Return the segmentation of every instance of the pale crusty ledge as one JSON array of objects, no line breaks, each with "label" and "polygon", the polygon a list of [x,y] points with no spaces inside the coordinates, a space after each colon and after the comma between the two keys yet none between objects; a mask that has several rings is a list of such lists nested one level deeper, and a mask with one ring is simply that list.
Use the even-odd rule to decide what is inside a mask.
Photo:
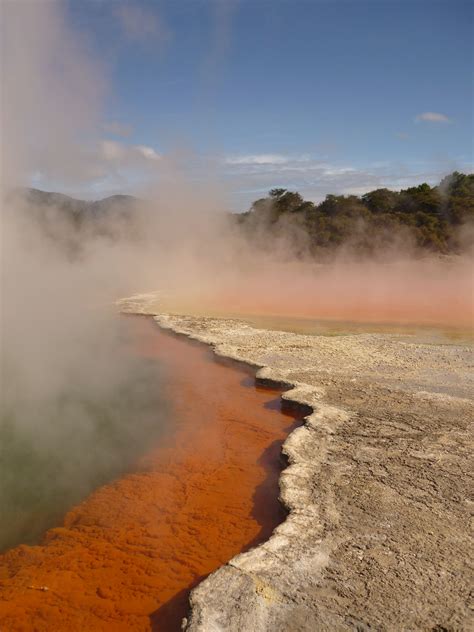
[{"label": "pale crusty ledge", "polygon": [[217,354],[258,366],[257,377],[293,385],[282,397],[311,406],[314,412],[288,438],[283,448],[289,463],[280,478],[281,500],[290,512],[268,541],[245,554],[238,555],[202,582],[191,594],[191,613],[184,625],[188,632],[240,631],[429,630],[436,632],[472,629],[472,612],[469,608],[469,592],[472,575],[473,544],[469,532],[472,455],[472,349],[464,345],[431,345],[407,342],[394,335],[371,334],[324,337],[255,329],[237,320],[156,314],[156,306],[147,304],[149,297],[122,303],[123,311],[154,314],[160,326],[212,345]]}]

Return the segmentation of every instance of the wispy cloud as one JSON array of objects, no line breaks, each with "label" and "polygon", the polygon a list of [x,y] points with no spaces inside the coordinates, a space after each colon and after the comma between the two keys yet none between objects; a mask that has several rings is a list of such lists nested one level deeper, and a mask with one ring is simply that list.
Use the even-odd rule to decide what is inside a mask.
[{"label": "wispy cloud", "polygon": [[283,165],[298,162],[304,162],[310,159],[309,155],[290,156],[281,154],[265,154],[260,154],[239,155],[227,156],[224,160],[225,164],[230,165]]},{"label": "wispy cloud", "polygon": [[279,154],[255,154],[253,155],[233,156],[229,156],[224,159],[225,164],[232,165],[271,165],[286,164],[288,161],[287,157]]},{"label": "wispy cloud", "polygon": [[420,121],[434,123],[450,123],[453,121],[446,115],[441,113],[433,112],[424,112],[417,115],[415,120]]},{"label": "wispy cloud", "polygon": [[161,159],[161,156],[152,148],[148,146],[141,145],[137,145],[132,148],[148,160],[156,161]]},{"label": "wispy cloud", "polygon": [[117,141],[103,140],[100,144],[99,152],[101,158],[108,162],[118,164],[122,166],[137,166],[141,162],[158,161],[162,157],[151,147],[143,145],[126,145]]},{"label": "wispy cloud", "polygon": [[156,40],[163,43],[171,38],[171,32],[160,16],[154,10],[153,12],[137,5],[121,4],[114,9],[114,14],[120,25],[126,37],[130,40],[143,42],[150,39]]},{"label": "wispy cloud", "polygon": [[125,137],[129,137],[133,132],[133,126],[123,124],[116,121],[111,121],[103,124],[103,130],[107,133],[116,136]]},{"label": "wispy cloud", "polygon": [[[445,175],[456,168],[464,171],[469,169],[463,162],[453,165],[437,161],[408,164],[404,164],[387,161],[362,165],[321,160],[314,156],[304,156],[304,160],[284,154],[251,154],[253,155],[232,156],[232,160],[226,159],[219,172],[222,179],[233,192],[232,206],[236,210],[245,210],[253,200],[266,194],[271,188],[280,187],[300,192],[306,200],[321,201],[328,193],[341,194],[362,194],[373,189],[385,187],[393,189],[407,188],[424,181],[434,185]],[[253,158],[266,155],[267,159],[258,161]],[[268,161],[268,156],[279,157],[280,160]]]},{"label": "wispy cloud", "polygon": [[223,163],[226,168],[226,175],[231,177],[235,175],[258,178],[265,177],[270,179],[303,177],[315,172],[322,173],[329,177],[336,175],[351,173],[354,169],[350,166],[344,165],[333,165],[321,160],[316,159],[308,154],[286,155],[288,154],[265,154],[234,155],[225,157]]}]

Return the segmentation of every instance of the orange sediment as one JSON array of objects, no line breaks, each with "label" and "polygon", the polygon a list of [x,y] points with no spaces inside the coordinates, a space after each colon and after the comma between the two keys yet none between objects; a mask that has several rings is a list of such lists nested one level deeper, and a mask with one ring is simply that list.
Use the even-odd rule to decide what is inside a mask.
[{"label": "orange sediment", "polygon": [[173,430],[160,440],[137,465],[135,472],[100,488],[66,515],[62,526],[49,530],[40,546],[19,545],[0,556],[0,630],[7,632],[28,631],[82,632],[140,630],[170,631],[179,629],[181,620],[186,613],[189,589],[201,579],[240,552],[268,538],[274,528],[285,516],[277,500],[281,444],[295,423],[281,412],[278,391],[255,388],[249,373],[238,367],[217,362],[208,348],[162,332],[148,319],[129,319],[140,353],[161,361],[165,368],[164,382],[173,417]]}]

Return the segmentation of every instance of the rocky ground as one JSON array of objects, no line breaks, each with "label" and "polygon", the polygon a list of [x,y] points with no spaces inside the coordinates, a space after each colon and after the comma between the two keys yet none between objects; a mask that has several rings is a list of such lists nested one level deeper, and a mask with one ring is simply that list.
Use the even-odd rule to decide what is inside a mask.
[{"label": "rocky ground", "polygon": [[[442,345],[426,344],[387,334],[364,334],[329,337],[255,329],[241,321],[158,314],[155,320],[163,326],[213,345],[217,354],[258,365],[257,379],[285,382],[290,388],[283,397],[312,407],[304,426],[291,433],[283,448],[289,464],[280,478],[281,500],[290,512],[286,520],[265,544],[234,558],[199,585],[191,594],[191,613],[185,624],[187,631],[248,631],[427,630],[436,632],[474,629],[469,593],[472,580],[473,543],[469,533],[472,505],[472,422],[474,409],[472,382],[472,348],[462,344]],[[121,306],[126,310],[156,314],[155,302],[145,295]]]}]

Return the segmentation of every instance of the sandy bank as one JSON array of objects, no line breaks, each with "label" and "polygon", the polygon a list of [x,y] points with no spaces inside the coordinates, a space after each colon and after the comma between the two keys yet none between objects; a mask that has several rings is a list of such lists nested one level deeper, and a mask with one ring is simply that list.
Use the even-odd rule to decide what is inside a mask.
[{"label": "sandy bank", "polygon": [[[469,591],[473,546],[468,534],[470,502],[466,495],[472,480],[472,436],[468,428],[474,412],[472,397],[472,350],[468,346],[410,343],[395,335],[367,334],[334,337],[310,336],[252,328],[239,321],[157,314],[158,324],[215,346],[216,353],[259,366],[258,377],[295,385],[284,397],[313,407],[305,425],[292,433],[283,446],[290,464],[280,477],[281,500],[291,512],[266,543],[233,559],[193,590],[188,631],[220,630],[458,630],[470,628]],[[141,296],[123,305],[129,311],[156,313],[154,296]]]}]

